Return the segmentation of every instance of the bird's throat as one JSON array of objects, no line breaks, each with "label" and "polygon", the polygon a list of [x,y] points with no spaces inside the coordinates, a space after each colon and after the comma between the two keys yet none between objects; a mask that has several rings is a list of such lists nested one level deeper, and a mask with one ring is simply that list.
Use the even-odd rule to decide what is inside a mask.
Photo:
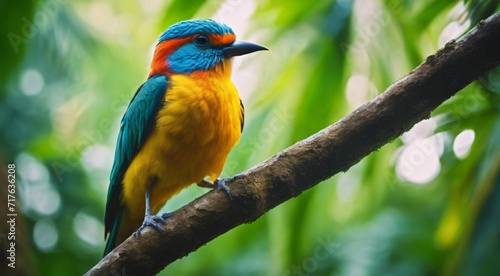
[{"label": "bird's throat", "polygon": [[219,79],[230,79],[232,71],[232,62],[230,59],[226,59],[226,60],[207,70],[201,70],[193,71],[190,75],[190,77],[197,78],[203,78],[208,79],[212,78]]}]

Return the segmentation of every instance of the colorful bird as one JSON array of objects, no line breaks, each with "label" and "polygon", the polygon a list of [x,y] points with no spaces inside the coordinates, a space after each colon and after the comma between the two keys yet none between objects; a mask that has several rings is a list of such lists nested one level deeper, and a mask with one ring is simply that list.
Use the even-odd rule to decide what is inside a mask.
[{"label": "colorful bird", "polygon": [[140,86],[128,107],[122,119],[118,136],[107,199],[105,218],[105,238],[109,235],[104,254],[106,255],[133,232],[138,236],[144,227],[151,226],[164,233],[161,225],[170,214],[155,215],[168,199],[194,182],[201,186],[223,189],[231,196],[230,192],[222,179],[218,179],[230,150],[239,140],[244,123],[244,108],[236,89],[230,78],[232,57],[268,49],[256,44],[235,40],[235,35],[232,29],[224,24],[209,20],[190,20],[177,23],[169,27],[160,37],[155,50],[148,79]]}]

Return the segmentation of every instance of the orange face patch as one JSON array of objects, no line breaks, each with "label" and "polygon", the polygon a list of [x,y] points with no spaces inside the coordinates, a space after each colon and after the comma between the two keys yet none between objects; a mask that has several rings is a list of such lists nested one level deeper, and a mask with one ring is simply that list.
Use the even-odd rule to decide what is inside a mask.
[{"label": "orange face patch", "polygon": [[[157,45],[154,53],[151,65],[151,70],[149,76],[150,77],[155,74],[164,73],[169,74],[168,65],[166,59],[170,54],[183,45],[188,43],[201,34],[196,34],[191,36],[179,38],[171,39],[164,41]],[[227,45],[233,43],[237,37],[233,34],[228,33],[223,35],[215,34],[209,34],[207,35],[212,45],[217,46]]]},{"label": "orange face patch", "polygon": [[191,40],[191,37],[186,37],[182,38],[177,38],[164,41],[157,45],[152,59],[150,77],[155,74],[165,72],[167,72],[167,64],[165,60],[170,54],[181,46],[187,43]]},{"label": "orange face patch", "polygon": [[230,44],[234,42],[236,38],[237,37],[233,34],[228,33],[223,35],[215,34],[209,34],[209,38],[212,44],[217,46]]}]

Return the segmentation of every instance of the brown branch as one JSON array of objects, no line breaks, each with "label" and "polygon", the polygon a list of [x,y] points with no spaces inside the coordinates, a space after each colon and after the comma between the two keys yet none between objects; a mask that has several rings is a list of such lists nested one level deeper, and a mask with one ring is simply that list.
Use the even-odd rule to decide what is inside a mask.
[{"label": "brown branch", "polygon": [[389,87],[385,92],[356,110],[341,120],[316,134],[286,149],[253,168],[246,171],[232,179],[229,184],[234,199],[230,202],[224,192],[211,191],[176,211],[165,226],[166,235],[147,227],[139,238],[130,237],[87,273],[87,275],[113,275],[117,274],[138,275],[148,275],[157,273],[170,263],[189,254],[213,239],[239,225],[253,221],[274,207],[312,187],[322,181],[341,171],[345,171],[373,151],[388,143],[409,129],[416,123],[430,116],[431,111],[471,82],[500,64],[500,12],[481,23],[473,30],[456,42],[452,41],[434,55],[429,56],[424,63]]}]

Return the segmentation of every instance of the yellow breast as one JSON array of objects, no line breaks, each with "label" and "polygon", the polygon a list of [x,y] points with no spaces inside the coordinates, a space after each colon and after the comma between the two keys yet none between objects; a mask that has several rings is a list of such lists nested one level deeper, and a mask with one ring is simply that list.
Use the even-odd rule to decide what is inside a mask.
[{"label": "yellow breast", "polygon": [[224,63],[212,70],[203,72],[194,72],[190,76],[176,75],[170,77],[164,105],[158,113],[156,125],[147,140],[129,166],[124,176],[123,202],[127,207],[130,216],[142,220],[145,202],[144,197],[146,188],[152,181],[156,181],[152,194],[151,205],[153,213],[157,212],[171,196],[190,184],[200,182],[205,176],[209,176],[213,181],[220,175],[227,157],[230,151],[240,138],[243,115],[243,111],[237,91],[230,79],[230,63]]}]

